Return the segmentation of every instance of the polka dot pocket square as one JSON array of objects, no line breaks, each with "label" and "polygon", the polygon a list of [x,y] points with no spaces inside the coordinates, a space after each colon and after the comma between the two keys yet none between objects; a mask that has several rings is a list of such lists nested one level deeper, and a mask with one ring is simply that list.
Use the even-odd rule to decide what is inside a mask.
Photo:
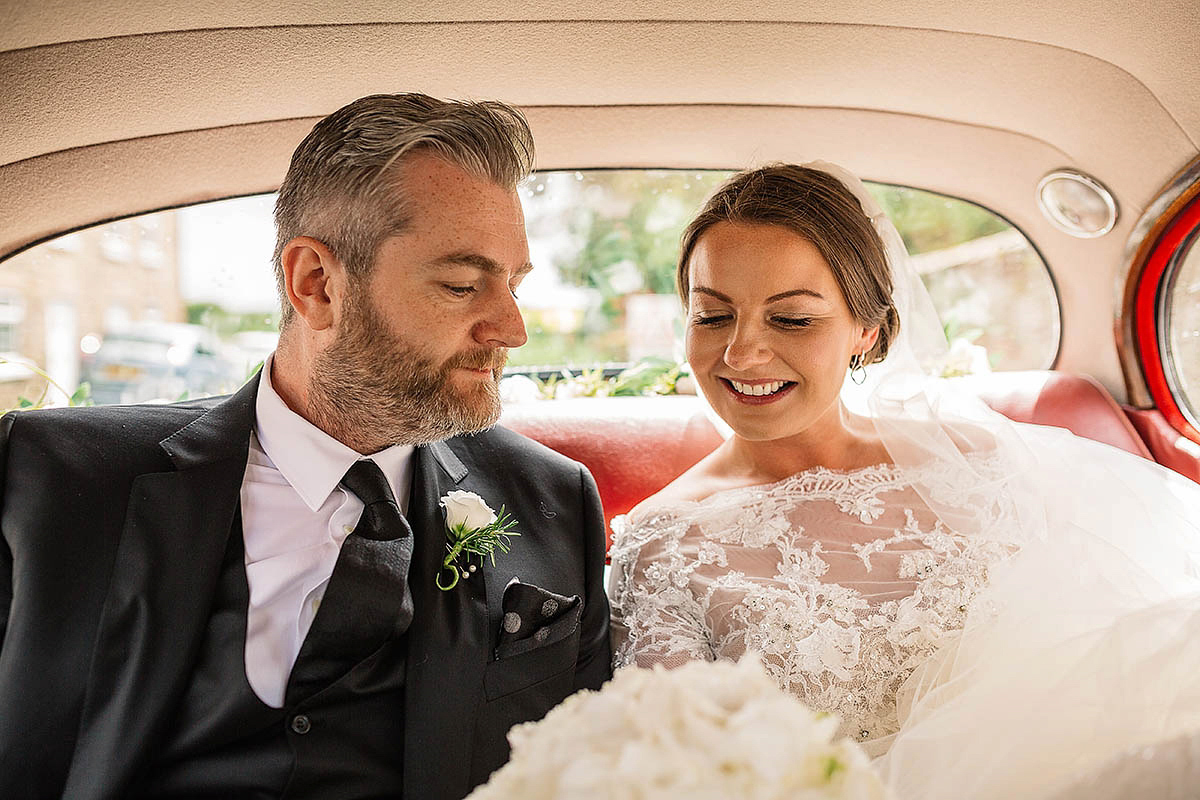
[{"label": "polka dot pocket square", "polygon": [[497,652],[497,658],[503,658],[546,646],[568,637],[578,629],[582,611],[582,602],[579,596],[568,597],[551,592],[534,585],[522,583],[514,578],[505,589],[503,597],[503,615]]}]

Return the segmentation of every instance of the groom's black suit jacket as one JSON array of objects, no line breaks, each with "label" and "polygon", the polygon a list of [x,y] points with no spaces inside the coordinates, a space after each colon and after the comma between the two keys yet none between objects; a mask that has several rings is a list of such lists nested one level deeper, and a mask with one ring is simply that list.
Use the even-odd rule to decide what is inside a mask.
[{"label": "groom's black suit jacket", "polygon": [[[120,798],[146,769],[190,678],[238,505],[254,417],[257,377],[232,397],[188,404],[69,409],[9,414],[0,424],[0,798]],[[603,589],[604,531],[599,499],[591,477],[580,465],[509,431],[500,428],[417,448],[409,515],[416,542],[410,577],[416,614],[408,633],[403,758],[406,798],[461,798],[507,758],[506,730],[514,723],[539,717],[574,689],[599,686],[609,675],[608,606]],[[437,499],[454,488],[477,492],[495,507],[500,503],[520,522],[510,550],[447,593],[433,583],[445,551],[444,521]],[[512,577],[585,602],[580,624],[563,638],[552,637],[532,650],[496,659],[504,589]]]}]

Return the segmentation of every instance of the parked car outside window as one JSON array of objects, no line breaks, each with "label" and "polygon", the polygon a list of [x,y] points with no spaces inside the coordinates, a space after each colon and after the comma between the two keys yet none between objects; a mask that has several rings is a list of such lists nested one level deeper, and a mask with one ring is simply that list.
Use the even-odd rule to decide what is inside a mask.
[{"label": "parked car outside window", "polygon": [[239,374],[236,361],[223,352],[220,344],[211,332],[200,326],[187,324],[142,322],[108,333],[99,340],[96,352],[83,354],[81,365],[81,380],[91,385],[91,398],[98,404],[167,401],[225,393],[237,388],[243,375]]}]

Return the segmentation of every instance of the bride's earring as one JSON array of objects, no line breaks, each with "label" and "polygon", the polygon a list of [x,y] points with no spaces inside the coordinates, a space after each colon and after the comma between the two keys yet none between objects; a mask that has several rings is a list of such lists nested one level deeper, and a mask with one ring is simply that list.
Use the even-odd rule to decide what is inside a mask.
[{"label": "bride's earring", "polygon": [[864,358],[861,352],[853,355],[850,361],[850,378],[855,384],[860,385],[864,383],[866,379],[866,372]]}]

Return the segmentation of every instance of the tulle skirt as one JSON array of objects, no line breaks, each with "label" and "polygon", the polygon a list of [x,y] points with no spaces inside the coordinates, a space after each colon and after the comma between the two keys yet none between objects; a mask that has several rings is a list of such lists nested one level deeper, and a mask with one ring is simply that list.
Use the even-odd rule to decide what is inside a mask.
[{"label": "tulle skirt", "polygon": [[877,763],[898,800],[1131,797],[1138,786],[1173,792],[1170,797],[1200,797],[1200,788],[1190,781],[1200,766],[1200,578],[1200,486],[1143,459],[1052,429],[1021,425],[1017,429],[1032,456],[1023,464],[1027,527],[1009,559],[991,570],[988,587],[971,605],[964,630],[910,678],[899,695],[902,725]]}]

